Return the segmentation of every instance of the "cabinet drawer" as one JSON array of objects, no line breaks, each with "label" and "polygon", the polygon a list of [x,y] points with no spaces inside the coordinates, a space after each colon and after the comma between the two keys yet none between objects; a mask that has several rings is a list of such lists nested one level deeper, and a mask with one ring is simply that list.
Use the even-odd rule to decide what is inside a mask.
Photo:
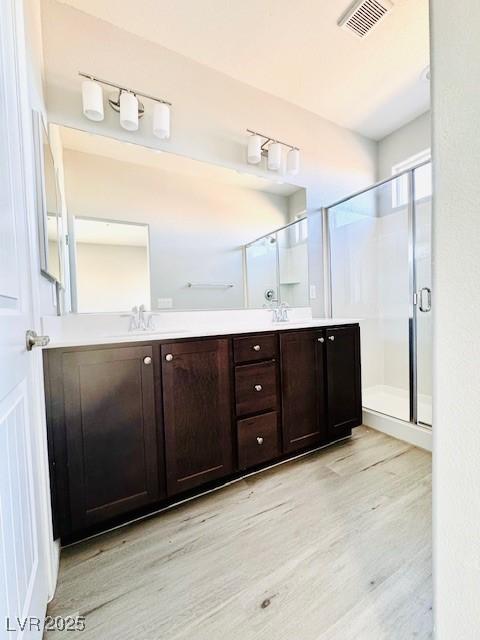
[{"label": "cabinet drawer", "polygon": [[277,350],[276,345],[276,338],[275,334],[264,334],[233,339],[234,355],[234,360],[236,364],[246,362],[261,360],[275,359]]},{"label": "cabinet drawer", "polygon": [[276,362],[268,362],[237,366],[235,372],[236,411],[237,415],[244,415],[277,408],[277,387]]},{"label": "cabinet drawer", "polygon": [[239,467],[243,469],[257,465],[274,459],[280,455],[279,437],[277,413],[275,412],[265,414],[245,419],[238,421],[237,426]]}]

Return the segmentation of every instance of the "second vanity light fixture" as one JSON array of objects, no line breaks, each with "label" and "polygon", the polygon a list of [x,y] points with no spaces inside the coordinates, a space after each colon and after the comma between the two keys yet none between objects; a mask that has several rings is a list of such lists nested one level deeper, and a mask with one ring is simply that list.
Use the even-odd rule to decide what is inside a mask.
[{"label": "second vanity light fixture", "polygon": [[247,129],[248,136],[247,143],[247,160],[249,164],[260,164],[262,156],[267,158],[267,166],[270,171],[279,171],[282,165],[283,146],[289,149],[287,154],[286,167],[288,173],[292,175],[298,174],[300,167],[300,152],[299,148],[266,135],[249,129]]},{"label": "second vanity light fixture", "polygon": [[117,84],[79,71],[80,76],[84,78],[82,85],[83,114],[90,120],[99,122],[104,120],[103,84],[118,90],[108,98],[109,106],[120,114],[120,124],[125,130],[132,131],[138,130],[139,120],[144,114],[145,110],[143,103],[136,96],[140,96],[154,102],[153,119],[153,134],[161,140],[170,138],[170,111],[171,103],[167,101]]}]

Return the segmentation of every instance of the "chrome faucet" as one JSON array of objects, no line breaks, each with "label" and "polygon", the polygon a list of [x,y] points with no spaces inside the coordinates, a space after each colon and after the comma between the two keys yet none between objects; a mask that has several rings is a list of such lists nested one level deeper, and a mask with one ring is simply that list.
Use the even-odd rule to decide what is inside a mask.
[{"label": "chrome faucet", "polygon": [[141,304],[138,309],[138,329],[142,330],[146,330],[145,311],[145,305]]},{"label": "chrome faucet", "polygon": [[272,309],[272,319],[274,323],[285,322],[289,322],[288,313],[288,303],[283,302],[277,306]]},{"label": "chrome faucet", "polygon": [[151,312],[147,317],[145,306],[143,304],[138,307],[134,306],[131,311],[128,315],[130,318],[129,331],[138,331],[136,330],[145,331],[148,329],[155,330],[153,315]]}]

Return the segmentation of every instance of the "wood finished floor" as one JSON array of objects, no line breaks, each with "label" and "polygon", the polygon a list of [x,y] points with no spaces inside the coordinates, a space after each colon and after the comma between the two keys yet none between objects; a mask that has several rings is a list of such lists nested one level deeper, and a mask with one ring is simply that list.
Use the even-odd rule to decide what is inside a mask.
[{"label": "wood finished floor", "polygon": [[82,633],[52,631],[46,636],[98,640],[399,640],[432,638],[431,579],[431,454],[364,427],[357,429],[351,439],[330,448],[247,479],[147,520],[63,550],[58,587],[48,612],[51,616],[77,614],[86,615],[86,630]]}]

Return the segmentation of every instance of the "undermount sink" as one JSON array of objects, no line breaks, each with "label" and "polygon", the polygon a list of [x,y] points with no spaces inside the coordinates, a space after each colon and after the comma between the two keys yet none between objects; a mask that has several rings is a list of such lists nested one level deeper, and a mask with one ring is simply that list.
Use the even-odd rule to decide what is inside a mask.
[{"label": "undermount sink", "polygon": [[145,331],[141,330],[127,331],[123,333],[119,334],[113,334],[109,337],[115,338],[128,337],[145,337],[146,339],[168,334],[182,334],[187,332],[182,329],[166,329],[164,330],[159,330]]}]

